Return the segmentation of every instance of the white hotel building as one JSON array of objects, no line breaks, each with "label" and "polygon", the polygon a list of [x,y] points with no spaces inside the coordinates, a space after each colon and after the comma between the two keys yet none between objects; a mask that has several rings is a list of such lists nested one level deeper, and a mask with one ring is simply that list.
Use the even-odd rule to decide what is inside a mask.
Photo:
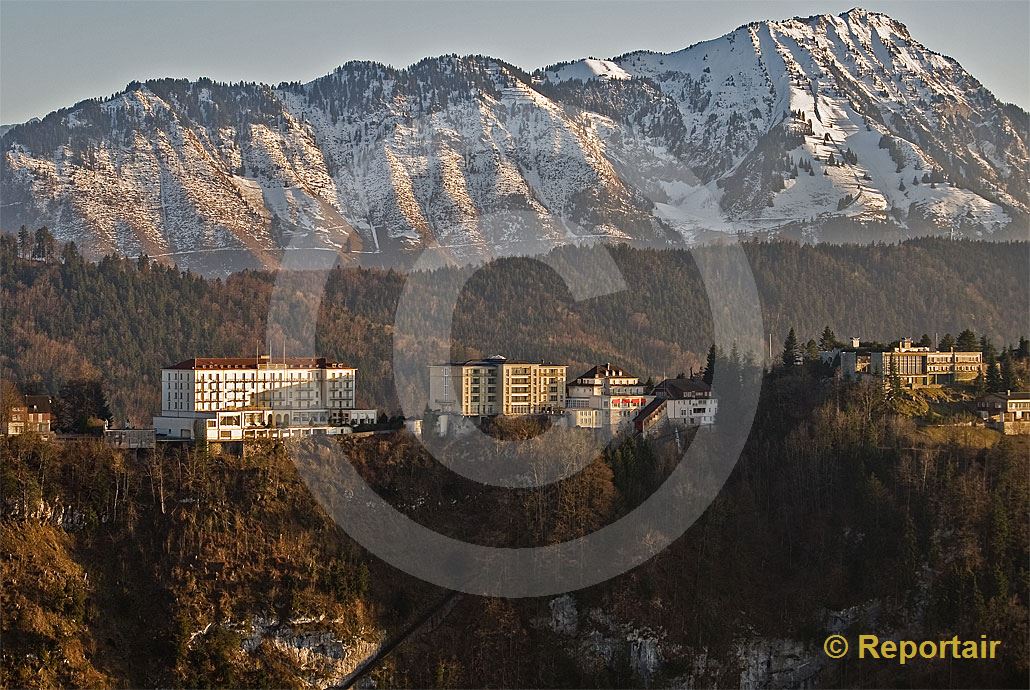
[{"label": "white hotel building", "polygon": [[377,421],[377,410],[355,410],[355,368],[323,358],[300,358],[274,359],[263,355],[252,358],[193,358],[162,369],[162,407],[160,416],[154,418],[155,432],[159,437],[226,442],[265,438],[287,438],[321,434],[346,433],[353,424]]},{"label": "white hotel building", "polygon": [[615,433],[630,429],[637,414],[655,398],[646,393],[645,387],[636,376],[632,376],[609,363],[592,368],[568,384],[566,400],[566,417],[569,426],[606,430]]}]

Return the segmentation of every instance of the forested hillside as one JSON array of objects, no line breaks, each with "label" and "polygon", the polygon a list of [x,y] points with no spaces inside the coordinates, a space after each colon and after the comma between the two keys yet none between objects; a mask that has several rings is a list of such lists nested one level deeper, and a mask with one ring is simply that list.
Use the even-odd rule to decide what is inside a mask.
[{"label": "forested hillside", "polygon": [[[918,428],[894,414],[881,386],[825,383],[813,366],[777,369],[767,376],[751,437],[732,476],[702,518],[664,552],[628,573],[570,596],[506,600],[461,596],[432,627],[407,639],[371,674],[378,687],[1025,687],[1027,659],[1028,440],[972,428]],[[254,447],[244,458],[210,455],[202,448],[131,457],[97,443],[49,443],[25,436],[0,439],[0,565],[3,648],[0,652],[0,687],[325,687],[338,684],[380,642],[416,619],[447,594],[393,569],[355,545],[315,502],[283,447]],[[424,525],[474,542],[530,545],[564,540],[608,524],[649,494],[680,458],[671,439],[651,445],[631,440],[606,452],[572,478],[539,489],[514,491],[476,485],[441,467],[411,436],[329,440],[345,453],[311,454],[307,469],[331,479],[350,461],[381,495]],[[827,632],[836,631],[895,639],[978,639],[981,634],[1002,642],[997,661],[911,661],[905,666],[852,658],[830,663],[820,649]]]},{"label": "forested hillside", "polygon": [[[87,262],[70,246],[43,252],[41,259],[26,259],[13,237],[0,237],[0,288],[4,309],[0,355],[4,379],[12,379],[24,390],[56,393],[67,380],[99,378],[108,391],[116,421],[146,423],[158,407],[160,367],[193,356],[247,355],[267,348],[266,315],[276,275],[264,272],[244,272],[212,281],[143,259],[106,258],[98,263]],[[924,239],[889,245],[801,245],[788,242],[745,243],[761,299],[766,328],[776,345],[793,326],[803,343],[828,325],[839,335],[887,342],[905,336],[957,334],[967,327],[1002,346],[1029,332],[1030,299],[1025,276],[1030,275],[1029,244]],[[690,252],[683,250],[654,251],[620,246],[609,248],[628,288],[614,294],[576,302],[553,270],[532,259],[502,259],[479,270],[465,288],[455,316],[453,355],[457,357],[496,354],[568,362],[574,370],[609,360],[645,377],[700,369],[711,340],[708,300]],[[393,318],[405,276],[392,271],[350,268],[333,271],[323,301],[318,330],[318,352],[358,366],[358,404],[397,410],[391,370]],[[301,347],[287,333],[286,346],[292,355]],[[279,352],[283,342],[273,336],[273,352]],[[720,251],[717,247],[701,247],[693,252]]]}]

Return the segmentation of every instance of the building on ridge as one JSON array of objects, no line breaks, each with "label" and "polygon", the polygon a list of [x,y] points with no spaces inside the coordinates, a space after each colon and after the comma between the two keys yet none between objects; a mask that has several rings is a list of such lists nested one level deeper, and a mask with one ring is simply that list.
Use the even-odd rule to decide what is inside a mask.
[{"label": "building on ridge", "polygon": [[631,375],[609,363],[593,367],[568,384],[566,400],[566,419],[568,426],[585,428],[602,429],[615,434],[630,428],[638,412],[653,400],[653,395],[648,394],[645,387],[636,376]]},{"label": "building on ridge", "polygon": [[263,354],[257,357],[193,358],[162,369],[161,414],[153,419],[157,437],[215,442],[227,442],[266,438],[289,438],[313,435],[346,433],[352,425],[377,422],[377,411],[355,408],[355,368],[326,358],[302,357],[275,359]]},{"label": "building on ridge", "polygon": [[977,410],[987,426],[998,430],[1007,435],[1024,434],[1030,434],[1030,392],[1026,391],[1017,392],[1007,391],[1003,393],[990,393],[980,398],[977,402]]},{"label": "building on ridge", "polygon": [[884,380],[885,385],[889,385],[890,380],[896,376],[904,388],[915,388],[974,380],[983,370],[983,354],[978,351],[963,352],[952,349],[946,353],[927,347],[914,346],[910,338],[902,338],[897,346],[885,351],[871,351],[868,373]]},{"label": "building on ridge", "polygon": [[667,378],[655,386],[653,392],[655,397],[652,403],[643,409],[634,421],[636,431],[645,435],[664,423],[680,426],[706,426],[714,424],[719,402],[712,394],[711,387],[700,378]]},{"label": "building on ridge", "polygon": [[53,418],[52,407],[53,402],[50,395],[24,395],[18,404],[14,404],[8,411],[6,429],[3,430],[6,435],[19,435],[25,433],[35,433],[47,436],[51,435]]},{"label": "building on ridge", "polygon": [[499,354],[485,359],[430,365],[429,409],[438,413],[477,417],[486,417],[500,415],[522,415],[556,413],[565,408],[567,366],[553,363],[509,360]]}]

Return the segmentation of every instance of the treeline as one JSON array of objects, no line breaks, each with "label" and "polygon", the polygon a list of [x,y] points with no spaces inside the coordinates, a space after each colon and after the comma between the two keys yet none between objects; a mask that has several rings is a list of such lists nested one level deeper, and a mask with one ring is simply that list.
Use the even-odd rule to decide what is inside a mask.
[{"label": "treeline", "polygon": [[[252,270],[212,280],[149,260],[108,257],[95,263],[84,260],[73,245],[50,247],[47,233],[32,232],[22,239],[0,235],[0,284],[4,306],[0,337],[0,371],[24,391],[56,394],[68,380],[102,380],[116,421],[146,423],[158,407],[160,367],[194,356],[236,356],[271,351],[301,354],[292,328],[268,333],[265,323],[276,275]],[[900,337],[974,330],[1005,349],[1029,331],[1030,298],[1025,277],[1030,273],[1027,244],[923,239],[892,245],[803,245],[787,242],[749,242],[742,245],[753,269],[767,332],[775,346],[791,328],[813,338],[828,324],[838,334],[888,342]],[[456,358],[493,354],[568,362],[573,370],[611,361],[645,378],[702,370],[712,339],[709,299],[690,251],[608,247],[627,289],[577,302],[554,270],[534,259],[499,259],[475,273],[464,288],[454,316],[452,355]],[[405,276],[393,271],[349,267],[332,272],[321,307],[316,344],[319,353],[358,366],[359,405],[397,410],[392,371],[394,319]],[[779,358],[778,346],[748,352],[742,343],[740,356],[751,354],[760,364]],[[442,297],[426,280],[425,309],[440,309]],[[459,269],[441,269],[432,279],[445,283]],[[557,259],[581,249],[555,249]],[[694,252],[726,251],[719,247],[703,247]]]}]

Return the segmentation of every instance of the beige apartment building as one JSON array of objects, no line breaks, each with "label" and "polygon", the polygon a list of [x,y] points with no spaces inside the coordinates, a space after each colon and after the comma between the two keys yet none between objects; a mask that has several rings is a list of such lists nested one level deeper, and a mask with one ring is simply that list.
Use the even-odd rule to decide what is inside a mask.
[{"label": "beige apartment building", "polygon": [[898,346],[889,351],[881,352],[871,352],[868,369],[869,373],[882,378],[886,383],[894,375],[898,376],[903,386],[911,388],[972,380],[983,370],[982,352],[935,351],[928,347],[913,346],[911,340],[906,338],[901,340]]},{"label": "beige apartment building", "polygon": [[522,415],[547,413],[561,410],[565,406],[567,366],[544,362],[512,361],[498,354],[485,359],[456,362],[430,366],[429,408],[435,412],[458,414],[465,416]]}]

